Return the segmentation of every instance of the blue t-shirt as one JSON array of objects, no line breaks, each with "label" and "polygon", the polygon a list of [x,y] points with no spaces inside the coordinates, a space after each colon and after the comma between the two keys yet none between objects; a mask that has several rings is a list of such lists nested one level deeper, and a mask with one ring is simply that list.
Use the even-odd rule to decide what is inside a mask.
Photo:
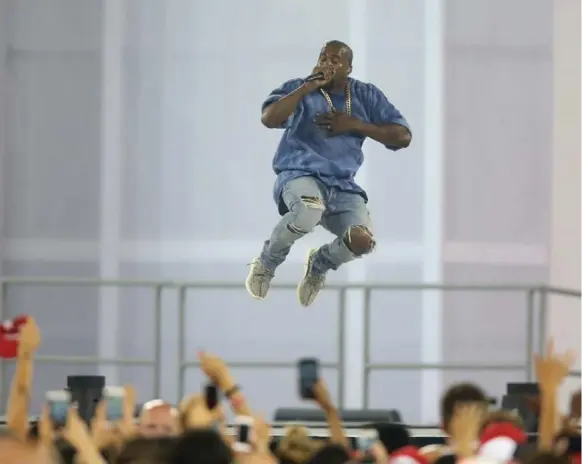
[{"label": "blue t-shirt", "polygon": [[[364,159],[362,149],[365,138],[359,134],[344,134],[331,136],[315,125],[314,119],[317,115],[330,112],[327,102],[320,91],[314,91],[302,99],[295,111],[282,126],[285,130],[278,147],[273,162],[273,168],[277,176],[274,188],[274,198],[283,213],[285,209],[284,205],[280,205],[282,189],[287,182],[300,176],[314,176],[329,187],[335,187],[341,190],[360,194],[367,200],[365,191],[355,183],[354,178]],[[392,123],[401,125],[409,129],[408,124],[402,115],[376,86],[349,78],[352,103],[352,115],[368,123],[379,125]],[[304,83],[303,79],[293,79],[285,83],[269,95],[261,107],[263,111],[267,106],[294,91]],[[339,111],[345,111],[345,94],[330,94],[334,107]],[[388,149],[397,150],[397,146],[387,146]]]}]

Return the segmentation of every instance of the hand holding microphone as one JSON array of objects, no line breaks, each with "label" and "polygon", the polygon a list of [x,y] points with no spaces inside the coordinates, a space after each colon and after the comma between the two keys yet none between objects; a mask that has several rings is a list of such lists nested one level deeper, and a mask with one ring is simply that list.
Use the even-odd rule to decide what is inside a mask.
[{"label": "hand holding microphone", "polygon": [[334,68],[330,67],[324,68],[315,68],[312,74],[305,78],[305,86],[311,90],[314,90],[325,86],[329,84],[332,80],[335,74]]}]

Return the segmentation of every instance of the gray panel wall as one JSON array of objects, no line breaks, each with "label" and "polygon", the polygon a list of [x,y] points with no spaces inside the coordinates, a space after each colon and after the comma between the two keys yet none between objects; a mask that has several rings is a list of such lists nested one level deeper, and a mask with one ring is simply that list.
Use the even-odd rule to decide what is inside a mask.
[{"label": "gray panel wall", "polygon": [[[376,281],[418,282],[422,278],[424,105],[424,51],[424,4],[423,0],[354,2],[334,0],[279,2],[260,0],[224,3],[196,0],[131,0],[126,2],[123,78],[123,128],[120,277],[243,281],[248,264],[278,219],[271,197],[273,177],[269,163],[281,133],[264,129],[259,122],[259,106],[266,94],[284,80],[309,73],[323,41],[335,38],[353,43],[355,76],[375,83],[400,107],[413,126],[415,142],[408,150],[393,155],[370,141],[366,146],[366,173],[360,177],[368,189],[379,251],[362,262],[367,276]],[[102,0],[0,0],[5,15],[8,52],[0,87],[9,88],[4,132],[0,189],[3,209],[1,237],[8,240],[3,259],[3,274],[98,276],[99,272],[100,188],[101,34]],[[446,167],[446,241],[547,243],[551,106],[551,13],[543,0],[503,1],[446,1]],[[240,291],[193,291],[189,296],[186,351],[193,356],[199,348],[215,351],[229,360],[252,358],[289,361],[311,354],[335,362],[338,330],[337,295],[327,291],[310,310],[299,309],[293,292],[274,292],[268,300],[257,304]],[[444,361],[491,361],[508,354],[522,360],[523,316],[517,296],[488,297],[445,294]],[[16,290],[9,292],[10,313],[33,312],[47,328],[43,354],[98,354],[98,292],[87,289]],[[372,362],[421,362],[421,295],[412,292],[379,292],[372,297]],[[142,289],[120,291],[119,356],[152,357],[153,311],[151,293]],[[372,373],[371,407],[399,406],[410,423],[420,420],[421,373],[409,371]],[[276,405],[297,405],[293,371],[235,370],[251,399],[268,415]],[[466,263],[445,265],[446,280],[544,280],[545,267],[512,267]],[[176,401],[177,355],[175,293],[164,297],[162,395]],[[293,283],[300,277],[305,249],[331,237],[319,231],[298,245],[276,278]],[[143,400],[152,396],[152,373],[144,367],[120,369],[117,381],[137,384]],[[52,371],[42,366],[36,378],[36,406],[41,392],[55,387],[68,371],[85,372],[90,369],[75,366]],[[515,373],[474,373],[493,391]],[[514,329],[504,329],[491,322],[490,306],[495,306],[496,316],[511,314]],[[186,376],[186,388],[196,389],[203,379],[193,370]],[[345,281],[353,277],[347,268],[331,276],[331,281]],[[483,353],[482,347],[495,336],[500,351]],[[334,392],[339,378],[329,371],[328,382]],[[458,374],[446,373],[445,384],[458,379]],[[82,337],[70,334],[75,320]],[[467,359],[456,357],[461,345]]]},{"label": "gray panel wall", "polygon": [[[541,0],[513,0],[501,2],[485,0],[447,0],[446,65],[446,155],[445,243],[458,242],[473,243],[484,249],[498,245],[508,245],[507,253],[486,262],[471,257],[466,262],[444,264],[445,279],[451,282],[477,281],[526,283],[547,281],[548,273],[547,261],[515,258],[512,248],[523,247],[546,250],[548,242],[550,215],[550,195],[552,104],[552,2]],[[524,294],[447,293],[445,297],[443,353],[446,362],[482,363],[503,362],[512,364],[525,362],[526,298]],[[444,383],[470,378],[481,381],[492,394],[502,393],[509,379],[526,379],[523,372],[445,372]]]},{"label": "gray panel wall", "polygon": [[[0,45],[3,100],[2,111],[5,116],[0,133],[0,194],[2,217],[0,233],[4,246],[2,250],[2,275],[98,277],[98,262],[94,259],[69,261],[79,241],[95,243],[98,239],[99,155],[100,58],[99,52],[101,8],[99,2],[79,2],[50,0],[46,2],[1,0],[1,34],[7,41]],[[97,291],[85,288],[34,288],[14,287],[6,295],[7,314],[1,315],[6,318],[25,313],[34,315],[42,327],[44,340],[39,355],[97,356]],[[43,364],[37,367],[35,379],[34,411],[38,411],[43,391],[62,387],[67,373],[91,373],[97,366]],[[59,261],[50,258],[53,250],[44,244],[56,240],[61,249],[69,249]],[[3,378],[3,391],[7,388],[10,376]]]},{"label": "gray panel wall", "polygon": [[[255,0],[244,4],[182,0],[163,1],[126,1],[123,77],[123,174],[121,222],[120,277],[243,281],[249,262],[278,219],[271,197],[273,177],[269,163],[281,133],[264,129],[258,120],[261,100],[284,80],[309,73],[325,39],[354,40],[352,4],[338,1],[277,3]],[[2,0],[9,19],[8,38],[8,140],[2,172],[4,237],[9,245],[4,258],[6,275],[99,276],[100,185],[101,37],[103,3],[97,0],[52,0],[45,2]],[[370,204],[381,249],[389,251],[367,262],[366,271],[377,280],[419,281],[422,257],[391,262],[383,258],[399,242],[416,245],[421,236],[423,108],[423,47],[422,0],[399,5],[375,0],[363,12],[364,26],[370,26],[366,37],[357,37],[355,75],[377,83],[402,110],[415,128],[416,145],[396,156],[371,143],[366,147],[368,174],[363,177],[372,199]],[[187,352],[194,356],[199,348],[215,351],[230,360],[292,360],[312,354],[330,362],[337,361],[338,329],[337,294],[326,292],[312,310],[299,310],[293,292],[275,292],[263,305],[251,300],[241,291],[193,291],[190,296],[186,330]],[[86,289],[18,290],[8,292],[10,313],[29,311],[38,316],[46,330],[43,354],[97,354],[98,292]],[[420,296],[410,293],[374,294],[372,314],[373,362],[396,361],[405,346],[407,361],[420,362],[420,330],[412,322],[420,319]],[[145,290],[120,291],[119,356],[152,357],[152,333],[154,323],[151,293]],[[420,373],[380,373],[370,392],[372,406],[401,406],[412,421],[419,418]],[[297,405],[293,370],[282,372],[240,371],[241,380],[260,408],[269,414],[277,404]],[[162,395],[176,401],[177,355],[175,293],[164,297]],[[281,281],[296,281],[300,275],[306,247],[331,238],[320,231],[299,247],[277,277]],[[146,368],[123,368],[117,380],[137,383],[143,400],[151,395],[152,373]],[[49,377],[36,376],[36,407],[40,400],[40,392],[55,387],[70,369],[65,366]],[[187,387],[197,388],[202,379],[194,371],[187,373]],[[84,317],[78,335],[71,335],[72,322]],[[386,335],[394,326],[411,327],[394,337]],[[328,380],[333,391],[337,386],[337,374],[330,371]],[[342,269],[331,280],[346,281],[349,273]],[[219,256],[204,248],[206,242],[216,247]]]}]

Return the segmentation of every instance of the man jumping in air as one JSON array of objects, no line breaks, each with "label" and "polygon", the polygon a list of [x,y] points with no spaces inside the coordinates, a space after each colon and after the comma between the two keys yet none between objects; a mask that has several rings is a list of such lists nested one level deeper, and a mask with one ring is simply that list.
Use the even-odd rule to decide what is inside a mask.
[{"label": "man jumping in air", "polygon": [[330,41],[322,48],[314,73],[322,73],[322,78],[315,80],[291,79],[271,93],[262,106],[262,123],[268,128],[281,128],[285,129],[272,164],[277,177],[274,189],[274,197],[282,217],[265,243],[261,255],[253,260],[245,284],[249,293],[256,299],[265,299],[276,269],[286,258],[294,242],[308,233],[320,224],[337,237],[333,242],[309,251],[304,275],[297,288],[299,302],[304,306],[311,305],[324,285],[327,271],[336,270],[343,264],[372,251],[375,245],[367,205],[367,194],[355,183],[354,178],[364,159],[362,148],[364,140],[369,137],[393,150],[407,147],[411,141],[411,134],[408,124],[401,114],[376,86],[350,78],[353,54],[349,46],[339,41]]}]

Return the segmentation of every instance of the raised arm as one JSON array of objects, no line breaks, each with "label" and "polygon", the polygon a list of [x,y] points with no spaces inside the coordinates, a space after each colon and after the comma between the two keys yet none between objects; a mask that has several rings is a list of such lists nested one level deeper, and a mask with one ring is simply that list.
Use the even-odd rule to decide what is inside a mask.
[{"label": "raised arm", "polygon": [[268,128],[286,128],[291,124],[293,115],[294,115],[299,104],[305,96],[330,82],[333,77],[333,73],[331,69],[316,68],[314,72],[321,71],[324,75],[323,79],[307,82],[300,79],[295,79],[288,81],[278,88],[271,92],[263,104],[261,122]]}]

